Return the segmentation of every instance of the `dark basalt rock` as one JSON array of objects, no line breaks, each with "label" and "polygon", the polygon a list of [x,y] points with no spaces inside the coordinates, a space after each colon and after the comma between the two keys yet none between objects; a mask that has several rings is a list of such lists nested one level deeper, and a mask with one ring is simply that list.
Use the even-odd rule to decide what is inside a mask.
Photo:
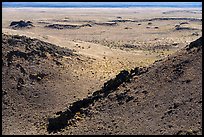
[{"label": "dark basalt rock", "polygon": [[12,29],[19,28],[28,28],[33,27],[33,23],[31,21],[27,21],[27,22],[22,20],[20,21],[13,21],[10,23],[10,27],[14,28]]},{"label": "dark basalt rock", "polygon": [[129,76],[129,72],[125,70],[122,71],[117,75],[115,79],[112,79],[108,81],[105,83],[104,82],[104,87],[103,88],[104,92],[111,90],[112,90],[116,89],[119,85],[128,80]]},{"label": "dark basalt rock", "polygon": [[182,27],[178,25],[179,26],[176,26],[175,30],[197,30],[199,29],[187,27]]},{"label": "dark basalt rock", "polygon": [[177,135],[197,135],[197,132],[199,131],[193,131],[195,130],[189,131],[179,130],[179,131],[174,134]]},{"label": "dark basalt rock", "polygon": [[48,75],[49,74],[46,74],[42,72],[41,73],[35,74],[30,74],[29,77],[30,79],[39,81],[43,79],[44,77]]},{"label": "dark basalt rock", "polygon": [[195,41],[191,42],[186,48],[188,49],[186,49],[187,51],[193,48],[202,48],[202,37],[201,37]]},{"label": "dark basalt rock", "polygon": [[17,89],[20,90],[22,89],[24,83],[25,83],[23,79],[21,78],[19,78],[18,81],[17,85]]},{"label": "dark basalt rock", "polygon": [[[64,112],[57,112],[58,117],[48,118],[48,120],[47,131],[50,133],[59,131],[69,125],[70,121],[72,121],[77,112],[84,113],[82,114],[89,115],[88,110],[87,108],[96,101],[107,96],[108,95],[119,86],[123,83],[128,81],[135,75],[139,75],[146,72],[148,70],[145,68],[135,68],[134,70],[129,73],[128,71],[124,70],[119,73],[115,78],[110,80],[105,83],[101,90],[96,91],[90,96],[81,100],[75,102],[70,105],[68,109]],[[122,93],[118,95],[117,94],[117,99],[120,104],[121,104],[125,101],[126,102],[128,102],[134,99],[134,97],[132,96],[127,95],[127,93]]]},{"label": "dark basalt rock", "polygon": [[80,27],[76,25],[69,25],[55,24],[50,24],[52,25],[48,25],[44,27],[55,29],[79,29]]},{"label": "dark basalt rock", "polygon": [[[3,39],[2,41],[3,45],[4,43],[8,43],[9,45],[9,47],[21,47],[25,50],[12,50],[7,52],[5,57],[6,57],[8,65],[9,66],[12,62],[14,57],[21,58],[25,59],[27,61],[31,61],[35,59],[37,57],[47,58],[46,52],[47,53],[48,53],[55,57],[70,56],[74,55],[72,50],[66,48],[62,48],[57,46],[50,43],[48,43],[35,39],[28,38],[24,36],[12,35],[14,36],[11,36],[7,39]],[[61,63],[56,61],[57,66],[58,65],[61,65]],[[4,64],[6,63],[5,61]]]},{"label": "dark basalt rock", "polygon": [[93,26],[90,24],[76,25],[70,25],[56,24],[52,24],[44,26],[47,28],[58,29],[78,29],[82,27],[88,27],[86,26],[91,27]]},{"label": "dark basalt rock", "polygon": [[126,102],[126,103],[134,99],[134,97],[132,96],[130,96],[126,93],[128,92],[123,92],[125,93],[116,94],[116,100],[118,101],[119,105],[125,104],[123,103]]},{"label": "dark basalt rock", "polygon": [[96,25],[109,26],[114,26],[118,24],[115,22],[105,22],[103,23],[95,23]]}]

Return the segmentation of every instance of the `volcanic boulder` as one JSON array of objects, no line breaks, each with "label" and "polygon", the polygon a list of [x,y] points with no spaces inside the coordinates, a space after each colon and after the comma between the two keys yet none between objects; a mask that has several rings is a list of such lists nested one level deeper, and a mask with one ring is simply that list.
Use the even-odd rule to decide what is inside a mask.
[{"label": "volcanic boulder", "polygon": [[25,28],[29,28],[34,27],[32,22],[30,21],[26,21],[28,22],[21,20],[19,21],[12,21],[10,25],[10,27],[14,28],[12,29]]}]

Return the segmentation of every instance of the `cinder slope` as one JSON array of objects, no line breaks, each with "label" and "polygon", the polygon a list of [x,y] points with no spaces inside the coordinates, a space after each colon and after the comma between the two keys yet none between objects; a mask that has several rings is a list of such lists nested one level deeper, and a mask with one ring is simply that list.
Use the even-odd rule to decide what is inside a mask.
[{"label": "cinder slope", "polygon": [[181,50],[165,59],[155,63],[149,67],[147,72],[141,75],[132,77],[129,82],[126,82],[122,84],[115,90],[111,92],[107,96],[96,101],[87,107],[85,112],[88,112],[88,115],[77,113],[75,117],[79,119],[73,126],[69,126],[57,134],[137,134],[148,135],[155,134],[153,135],[168,134],[172,135],[175,134],[202,134],[202,123],[201,125],[202,117],[202,37],[193,42],[184,49]]},{"label": "cinder slope", "polygon": [[[105,83],[103,88],[95,92],[90,96],[82,100],[78,100],[74,97],[82,84],[87,83],[94,84],[88,80],[82,79],[80,83],[73,75],[71,67],[65,67],[64,63],[71,66],[78,61],[78,56],[74,54],[71,50],[58,47],[54,45],[34,39],[20,36],[11,36],[2,34],[2,134],[51,134],[89,134],[182,134],[201,134],[202,127],[201,123],[202,119],[202,58],[202,38],[197,40],[175,54],[165,59],[155,63],[147,69],[135,69],[130,72],[123,71],[113,79]],[[61,111],[68,103],[72,103],[66,111]],[[57,117],[52,119],[55,121],[50,123],[51,115],[56,113]],[[64,60],[63,56],[70,57]],[[46,127],[45,122],[48,122]]]},{"label": "cinder slope", "polygon": [[[62,92],[64,89],[57,88],[56,90],[55,86],[58,82],[62,82],[62,79],[72,78],[71,70],[66,70],[67,73],[63,75],[62,74],[64,64],[63,60],[63,56],[70,57],[70,64],[77,56],[72,50],[61,48],[52,44],[48,43],[35,39],[33,39],[23,36],[14,35],[14,36],[2,34],[2,134],[37,134],[37,128],[44,117],[45,117],[54,111],[56,111],[63,108],[63,100],[70,101],[68,96],[64,97],[65,93],[70,91],[68,87],[64,93]],[[68,81],[67,84],[71,83],[73,81]],[[73,87],[67,86],[71,88]]]}]

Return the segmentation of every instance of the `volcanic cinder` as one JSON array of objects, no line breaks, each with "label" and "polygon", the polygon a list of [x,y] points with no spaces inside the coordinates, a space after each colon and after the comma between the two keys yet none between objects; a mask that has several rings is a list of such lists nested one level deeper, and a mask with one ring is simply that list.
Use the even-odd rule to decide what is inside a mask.
[{"label": "volcanic cinder", "polygon": [[6,135],[21,134],[47,135],[94,134],[100,135],[105,134],[123,135],[121,134],[152,135],[202,135],[202,67],[202,10],[195,8],[182,9],[176,8],[77,8],[2,8],[2,122],[2,134]]}]

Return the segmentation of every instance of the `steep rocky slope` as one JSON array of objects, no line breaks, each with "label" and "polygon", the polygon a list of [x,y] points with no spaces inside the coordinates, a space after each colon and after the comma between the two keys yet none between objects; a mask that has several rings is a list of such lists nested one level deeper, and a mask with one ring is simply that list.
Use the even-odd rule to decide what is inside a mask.
[{"label": "steep rocky slope", "polygon": [[[140,71],[122,72],[113,80],[108,81],[101,90],[97,91],[91,96],[88,97],[83,100],[75,102],[64,112],[58,112],[56,117],[48,119],[48,125],[47,129],[49,133],[66,134],[137,134],[148,135],[155,134],[153,135],[168,134],[172,135],[174,134],[178,135],[183,134],[187,135],[198,134],[202,134],[202,54],[202,37],[188,45],[183,49],[165,59],[156,62],[140,75]],[[117,87],[111,88],[105,88],[109,85],[114,85],[115,82]],[[137,72],[137,74],[133,75],[132,74]],[[65,120],[67,122],[61,122]]]},{"label": "steep rocky slope", "polygon": [[33,39],[23,36],[14,35],[14,36],[2,34],[2,134],[36,134],[36,124],[45,116],[51,112],[55,111],[62,106],[63,101],[61,101],[57,98],[63,99],[64,95],[61,91],[63,90],[61,88],[55,89],[57,82],[68,77],[72,79],[71,70],[67,72],[66,76],[61,74],[63,70],[64,64],[64,57],[71,57],[70,61],[66,61],[70,63],[78,56],[72,52],[72,50],[61,48],[55,45],[41,41],[37,39]]}]

